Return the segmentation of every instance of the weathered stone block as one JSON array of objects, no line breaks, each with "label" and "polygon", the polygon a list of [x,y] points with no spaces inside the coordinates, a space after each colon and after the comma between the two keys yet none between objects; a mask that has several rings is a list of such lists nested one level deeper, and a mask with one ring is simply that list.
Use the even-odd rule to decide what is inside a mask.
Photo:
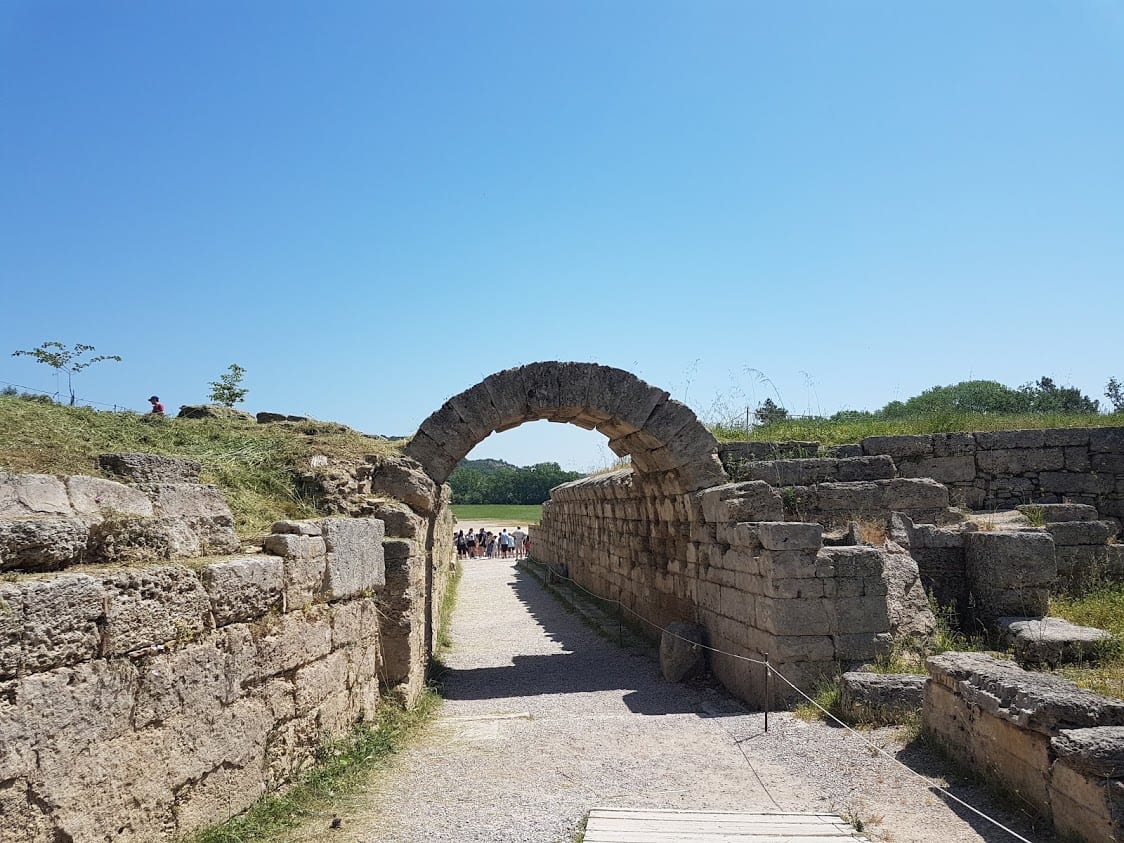
[{"label": "weathered stone block", "polygon": [[104,610],[105,593],[101,582],[96,578],[80,574],[69,574],[39,581],[21,583],[23,614],[22,644],[23,656],[22,672],[29,673],[48,670],[90,659],[98,655],[101,639],[98,621]]},{"label": "weathered stone block", "polygon": [[198,483],[202,464],[192,459],[141,453],[110,453],[99,455],[99,465],[106,472],[120,476],[130,481],[140,483],[145,482]]},{"label": "weathered stone block", "polygon": [[208,565],[202,571],[203,585],[210,599],[215,622],[218,626],[257,618],[272,610],[282,608],[284,577],[283,562],[276,557],[261,555],[216,562]]},{"label": "weathered stone block", "polygon": [[0,517],[55,515],[74,515],[63,481],[60,478],[50,475],[0,473]]},{"label": "weathered stone block", "polygon": [[902,674],[881,674],[857,672],[845,672],[841,679],[841,706],[845,716],[853,720],[872,721],[882,723],[894,723],[920,711],[923,701],[924,686],[927,679],[926,675]]},{"label": "weathered stone block", "polygon": [[314,520],[282,520],[274,523],[271,528],[271,534],[283,534],[307,536],[318,536],[322,535],[322,530],[318,522]]},{"label": "weathered stone block", "polygon": [[329,518],[320,520],[327,552],[325,586],[326,597],[332,600],[342,599],[365,591],[382,589],[386,584],[386,576],[383,545],[385,534],[383,522],[374,518],[359,519]]},{"label": "weathered stone block", "polygon": [[1047,534],[1035,532],[1013,532],[981,531],[965,534],[965,565],[971,587],[977,598],[977,610],[981,619],[988,622],[1004,616],[1044,616],[1047,612],[1050,591],[1058,577],[1053,542]]},{"label": "weathered stone block", "polygon": [[1090,451],[1095,453],[1101,452],[1124,453],[1124,426],[1118,427],[1093,428],[1089,430],[1089,439]]},{"label": "weathered stone block", "polygon": [[1057,448],[1046,449],[1042,448],[1033,449],[1009,449],[981,450],[976,456],[976,461],[980,470],[994,475],[1003,476],[1019,475],[1031,472],[1061,470],[1064,466],[1064,452]]},{"label": "weathered stone block", "polygon": [[946,509],[949,505],[949,493],[947,487],[932,479],[921,479],[899,478],[887,482],[882,503],[886,509],[893,511],[929,511]]},{"label": "weathered stone block", "polygon": [[323,557],[326,553],[326,545],[324,539],[320,536],[302,535],[294,533],[274,533],[265,537],[263,541],[263,550],[267,553],[283,557],[289,560],[308,560]]},{"label": "weathered stone block", "polygon": [[89,529],[88,523],[73,517],[50,516],[37,518],[0,518],[0,570],[50,571],[81,563],[85,560]]},{"label": "weathered stone block", "polygon": [[752,526],[758,537],[761,546],[769,550],[779,551],[790,550],[816,550],[823,546],[823,525],[812,523],[780,522],[758,522]]},{"label": "weathered stone block", "polygon": [[1045,522],[1054,524],[1073,521],[1095,521],[1098,516],[1096,508],[1090,505],[1067,503],[1021,504],[1015,508],[1025,514],[1033,513],[1043,515]]},{"label": "weathered stone block", "polygon": [[175,565],[117,572],[101,576],[107,595],[104,655],[124,655],[143,648],[189,638],[202,632],[211,624],[210,601],[198,577],[186,568]]},{"label": "weathered stone block", "polygon": [[705,630],[696,624],[677,622],[672,622],[665,627],[661,637],[660,650],[660,664],[662,674],[667,681],[679,682],[701,673],[705,668],[705,653],[700,645],[705,644]]},{"label": "weathered stone block", "polygon": [[976,475],[975,457],[969,453],[964,455],[923,457],[913,459],[901,460],[898,468],[901,476],[909,478],[930,478],[942,483],[967,482],[974,480]]},{"label": "weathered stone block", "polygon": [[897,460],[901,458],[923,456],[931,454],[933,449],[932,435],[917,435],[879,436],[868,437],[862,440],[861,444],[865,453],[869,455],[886,454]]},{"label": "weathered stone block", "polygon": [[1105,645],[1112,640],[1111,634],[1100,629],[1075,625],[1061,618],[1045,617],[1024,618],[1018,617],[999,618],[997,625],[1005,645],[1011,648],[1020,664],[1027,666],[1045,665],[1053,667],[1063,664],[1097,660],[1103,652]]},{"label": "weathered stone block", "polygon": [[425,514],[432,513],[438,497],[438,488],[433,479],[426,475],[419,464],[410,459],[373,457],[369,459],[374,466],[370,480],[371,493],[375,495],[384,495],[401,501],[417,512]]},{"label": "weathered stone block", "polygon": [[1055,545],[1061,546],[1074,545],[1103,545],[1119,531],[1115,523],[1100,521],[1067,521],[1069,522],[1047,523],[1046,530],[1054,540]]},{"label": "weathered stone block", "polygon": [[977,445],[980,450],[1022,449],[1039,449],[1045,447],[1045,432],[1041,430],[1010,430],[1006,431],[991,431],[974,433]]},{"label": "weathered stone block", "polygon": [[22,590],[14,584],[0,584],[0,680],[11,678],[18,674],[22,658],[23,600]]},{"label": "weathered stone block", "polygon": [[66,478],[66,485],[72,509],[80,515],[99,516],[106,513],[115,513],[142,516],[153,516],[153,506],[151,500],[142,492],[135,488],[106,479],[77,475]]},{"label": "weathered stone block", "polygon": [[837,479],[842,482],[862,481],[888,479],[898,476],[898,470],[892,458],[886,455],[843,457],[841,454],[837,464]]}]

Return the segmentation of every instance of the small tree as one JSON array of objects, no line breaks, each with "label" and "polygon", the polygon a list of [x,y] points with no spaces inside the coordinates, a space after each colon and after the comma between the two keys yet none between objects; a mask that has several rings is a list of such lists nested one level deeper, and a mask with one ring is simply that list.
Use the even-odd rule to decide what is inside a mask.
[{"label": "small tree", "polygon": [[771,399],[767,398],[754,412],[754,416],[760,425],[765,425],[788,418],[789,413],[786,409],[777,405]]},{"label": "small tree", "polygon": [[72,383],[73,376],[84,369],[95,363],[109,360],[121,363],[122,358],[117,355],[99,355],[86,360],[82,360],[83,355],[96,350],[94,346],[82,344],[76,344],[70,349],[58,341],[46,341],[37,348],[30,350],[16,350],[11,356],[29,356],[59,371],[66,372],[68,379],[69,403],[71,407],[75,404],[76,398]]},{"label": "small tree", "polygon": [[219,380],[215,382],[209,382],[212,388],[210,396],[211,400],[228,407],[233,407],[234,404],[242,402],[249,390],[240,386],[246,370],[237,364],[230,364],[228,372],[221,375]]},{"label": "small tree", "polygon": [[1110,377],[1106,385],[1105,391],[1105,395],[1109,400],[1112,405],[1114,413],[1120,413],[1124,412],[1124,385],[1114,377]]}]

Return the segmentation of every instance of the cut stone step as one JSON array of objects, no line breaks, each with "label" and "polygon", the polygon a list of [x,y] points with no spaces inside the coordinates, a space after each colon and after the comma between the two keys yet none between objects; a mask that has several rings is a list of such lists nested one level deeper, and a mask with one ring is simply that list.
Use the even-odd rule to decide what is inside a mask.
[{"label": "cut stone step", "polygon": [[1047,617],[1003,617],[998,620],[998,626],[1004,644],[1012,648],[1019,663],[1025,665],[1045,665],[1052,666],[1097,660],[1113,636],[1105,630],[1075,625],[1061,618]]}]

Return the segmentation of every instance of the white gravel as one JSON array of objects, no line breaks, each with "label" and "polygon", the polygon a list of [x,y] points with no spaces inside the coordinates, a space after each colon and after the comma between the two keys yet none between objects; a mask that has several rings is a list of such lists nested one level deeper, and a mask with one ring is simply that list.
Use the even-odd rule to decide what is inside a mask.
[{"label": "white gravel", "polygon": [[[844,730],[774,712],[766,735],[763,714],[747,712],[738,702],[712,686],[667,684],[648,655],[621,649],[587,627],[510,560],[467,561],[453,624],[443,708],[424,736],[372,779],[370,788],[339,801],[340,828],[328,831],[328,818],[318,818],[287,839],[436,843],[569,841],[582,818],[592,807],[643,807],[830,812],[861,820],[871,839],[890,841],[1009,841],[1013,838],[962,809],[956,812],[901,768],[870,750],[860,738]],[[952,789],[960,797],[1035,841],[1055,840],[979,787],[958,783]],[[901,756],[913,769],[938,777],[948,769],[921,749],[909,748]],[[897,753],[893,730],[875,730],[865,736]]]}]

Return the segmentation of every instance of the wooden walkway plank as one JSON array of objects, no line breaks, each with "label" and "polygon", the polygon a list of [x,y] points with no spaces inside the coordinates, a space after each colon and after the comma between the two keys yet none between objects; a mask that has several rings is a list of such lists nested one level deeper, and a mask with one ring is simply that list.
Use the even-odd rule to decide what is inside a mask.
[{"label": "wooden walkway plank", "polygon": [[866,840],[837,815],[768,813],[748,812],[596,808],[590,811],[584,839],[588,843],[841,843],[846,840]]}]

